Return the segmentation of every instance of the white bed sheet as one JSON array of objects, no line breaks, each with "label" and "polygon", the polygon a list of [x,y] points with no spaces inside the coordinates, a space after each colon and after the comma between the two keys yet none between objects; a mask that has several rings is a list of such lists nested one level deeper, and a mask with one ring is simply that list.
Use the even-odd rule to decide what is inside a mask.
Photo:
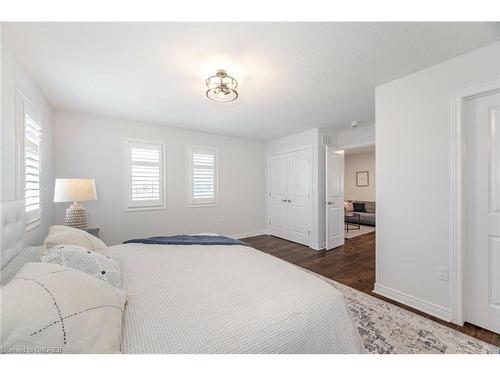
[{"label": "white bed sheet", "polygon": [[324,281],[288,263],[252,248],[243,246],[161,245],[127,244],[110,247],[106,252],[120,264],[122,275],[122,284],[128,296],[124,317],[122,353],[364,353],[364,347],[350,317],[341,293]]}]

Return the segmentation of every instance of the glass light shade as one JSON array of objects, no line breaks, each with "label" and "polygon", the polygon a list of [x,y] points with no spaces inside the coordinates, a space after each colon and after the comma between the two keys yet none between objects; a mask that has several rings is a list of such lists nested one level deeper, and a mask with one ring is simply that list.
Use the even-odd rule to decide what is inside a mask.
[{"label": "glass light shade", "polygon": [[224,70],[218,70],[215,76],[210,77],[206,80],[206,84],[208,88],[206,92],[206,96],[210,99],[214,101],[221,102],[229,102],[235,100],[238,96],[236,89],[238,84],[236,80],[232,77],[228,76]]},{"label": "glass light shade", "polygon": [[85,201],[96,200],[97,198],[96,194],[95,181],[94,179],[56,179],[55,184],[54,198],[54,202],[80,202]]}]

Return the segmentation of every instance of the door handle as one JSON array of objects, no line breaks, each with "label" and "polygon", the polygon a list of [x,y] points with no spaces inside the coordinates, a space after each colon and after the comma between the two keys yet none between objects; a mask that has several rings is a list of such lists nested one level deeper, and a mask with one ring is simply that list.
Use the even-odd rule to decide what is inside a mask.
[{"label": "door handle", "polygon": [[281,199],[283,200],[281,201],[286,203],[287,201],[287,199]]},{"label": "door handle", "polygon": [[327,203],[328,205],[332,205],[336,203],[334,202],[332,202],[328,201]]}]

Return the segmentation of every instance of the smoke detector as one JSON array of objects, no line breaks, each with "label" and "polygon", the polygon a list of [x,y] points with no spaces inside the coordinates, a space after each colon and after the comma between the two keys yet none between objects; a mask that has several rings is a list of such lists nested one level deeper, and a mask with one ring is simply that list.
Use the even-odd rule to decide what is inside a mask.
[{"label": "smoke detector", "polygon": [[352,126],[350,127],[356,128],[358,126],[360,122],[358,121],[352,121],[350,125]]}]

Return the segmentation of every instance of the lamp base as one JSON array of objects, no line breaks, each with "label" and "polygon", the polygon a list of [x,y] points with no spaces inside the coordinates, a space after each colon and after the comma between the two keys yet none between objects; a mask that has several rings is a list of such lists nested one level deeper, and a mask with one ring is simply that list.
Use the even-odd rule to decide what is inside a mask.
[{"label": "lamp base", "polygon": [[87,230],[87,226],[86,211],[84,207],[79,204],[75,202],[75,203],[68,208],[66,210],[65,225],[71,227],[82,230]]}]

